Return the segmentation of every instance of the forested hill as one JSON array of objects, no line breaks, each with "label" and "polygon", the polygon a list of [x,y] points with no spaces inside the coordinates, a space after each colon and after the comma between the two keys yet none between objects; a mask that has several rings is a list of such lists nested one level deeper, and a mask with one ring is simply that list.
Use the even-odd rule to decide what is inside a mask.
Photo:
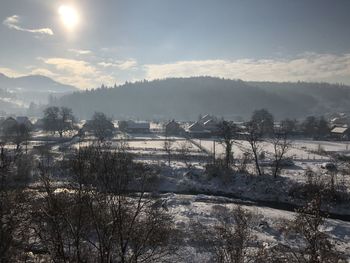
[{"label": "forested hill", "polygon": [[256,109],[265,108],[272,112],[278,118],[291,117],[302,118],[308,115],[318,115],[341,111],[348,111],[350,107],[350,86],[321,83],[307,83],[303,82],[293,83],[259,82],[246,82],[238,80],[231,80],[208,77],[194,77],[192,78],[175,78],[160,80],[129,83],[113,88],[101,88],[89,91],[77,92],[63,97],[57,101],[58,105],[67,106],[73,109],[76,115],[82,118],[88,118],[96,111],[101,111],[114,118],[128,118],[151,119],[157,118],[166,119],[173,118],[183,120],[196,119],[198,115],[208,113],[227,118],[234,118],[238,116],[246,118]]}]

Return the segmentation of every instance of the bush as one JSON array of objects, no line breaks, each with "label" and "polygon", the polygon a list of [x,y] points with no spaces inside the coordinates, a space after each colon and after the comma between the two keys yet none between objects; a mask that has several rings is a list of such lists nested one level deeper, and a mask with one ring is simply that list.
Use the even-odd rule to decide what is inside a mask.
[{"label": "bush", "polygon": [[227,179],[231,177],[233,171],[231,168],[227,168],[224,161],[219,159],[213,164],[207,164],[205,167],[205,173],[209,179],[216,178],[223,179]]}]

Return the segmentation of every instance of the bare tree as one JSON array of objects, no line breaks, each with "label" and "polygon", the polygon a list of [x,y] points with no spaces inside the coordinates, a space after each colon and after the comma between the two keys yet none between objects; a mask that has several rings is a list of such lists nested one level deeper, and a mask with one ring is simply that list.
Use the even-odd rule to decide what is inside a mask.
[{"label": "bare tree", "polygon": [[267,110],[265,109],[261,109],[259,110],[255,110],[252,115],[251,120],[259,131],[261,133],[264,135],[269,135],[273,134],[274,128],[274,119],[273,115]]},{"label": "bare tree", "polygon": [[114,126],[112,122],[104,113],[100,112],[95,112],[92,118],[92,120],[87,123],[87,128],[92,131],[92,132],[99,142],[103,142],[104,141],[108,138],[112,138],[114,130]]},{"label": "bare tree", "polygon": [[229,168],[232,163],[232,158],[233,160],[232,153],[232,148],[234,141],[236,137],[237,128],[235,124],[232,122],[227,121],[223,121],[218,125],[219,130],[219,134],[221,141],[225,148],[225,168]]},{"label": "bare tree", "polygon": [[296,217],[294,223],[294,227],[296,231],[300,236],[306,245],[299,251],[292,253],[297,262],[320,263],[325,263],[338,262],[339,256],[329,238],[321,229],[325,222],[325,219],[321,211],[321,197],[318,193],[302,208],[298,209]]},{"label": "bare tree", "polygon": [[275,179],[277,176],[281,171],[284,158],[286,154],[289,150],[291,145],[290,141],[289,141],[287,132],[275,132],[271,140],[274,150],[273,154],[274,158],[273,169],[273,175]]},{"label": "bare tree", "polygon": [[247,152],[244,152],[240,158],[239,157],[239,161],[237,165],[238,171],[242,173],[247,173],[247,167],[248,165],[251,161],[251,154]]},{"label": "bare tree", "polygon": [[160,202],[147,196],[145,190],[152,172],[142,164],[133,162],[131,155],[123,151],[109,151],[96,146],[80,149],[73,158],[70,166],[71,182],[68,189],[60,189],[54,186],[52,179],[47,176],[42,176],[42,183],[46,196],[37,207],[35,217],[36,234],[47,249],[51,258],[55,261],[62,262],[123,262],[127,263],[146,262],[159,262],[175,253],[175,247],[169,242],[174,233],[172,217],[165,211]]},{"label": "bare tree", "polygon": [[43,120],[44,124],[44,129],[49,132],[52,132],[54,135],[57,131],[61,138],[65,132],[73,130],[74,117],[71,109],[64,107],[58,108],[60,107],[53,106],[49,107],[44,110],[44,116]]},{"label": "bare tree", "polygon": [[73,124],[75,120],[72,109],[65,107],[61,107],[60,110],[60,118],[59,122],[57,126],[58,128],[58,132],[61,138],[63,135],[63,133],[71,131],[74,129]]},{"label": "bare tree", "polygon": [[0,156],[0,262],[25,262],[25,252],[28,242],[27,219],[26,215],[27,201],[25,190],[26,184],[17,183],[22,181],[21,177],[15,176],[19,168],[13,157],[13,155],[6,152],[2,144]]},{"label": "bare tree", "polygon": [[12,125],[7,126],[4,130],[3,132],[4,140],[9,141],[15,144],[16,145],[16,149],[19,150],[21,146],[22,143],[26,142],[30,139],[31,135],[31,128],[23,123],[17,123],[17,122]]},{"label": "bare tree", "polygon": [[74,188],[74,191],[66,189],[60,189],[54,186],[54,182],[50,176],[46,174],[41,174],[40,180],[45,194],[43,198],[38,198],[33,204],[32,227],[36,237],[40,242],[43,251],[47,252],[53,262],[94,262],[91,252],[92,246],[85,240],[89,233],[88,228],[89,224],[88,203],[89,197],[86,193],[83,188]]},{"label": "bare tree", "polygon": [[213,262],[226,263],[243,263],[253,259],[253,255],[250,251],[250,242],[254,237],[252,233],[253,225],[253,214],[244,209],[240,206],[238,206],[232,210],[224,207],[217,207],[221,208],[213,211],[213,216],[216,218],[217,222],[214,226],[206,226],[199,223],[194,223],[193,225],[195,234],[196,232],[199,243],[205,242],[212,254],[213,258]]},{"label": "bare tree", "polygon": [[164,141],[163,144],[163,148],[167,155],[168,161],[168,166],[172,165],[171,164],[171,159],[172,151],[173,141],[167,136],[166,136]]},{"label": "bare tree", "polygon": [[180,150],[179,148],[180,154],[180,158],[184,161],[185,165],[189,168],[191,164],[190,163],[189,161],[190,157],[190,143],[188,141],[184,141],[184,142],[180,144]]},{"label": "bare tree", "polygon": [[256,169],[258,173],[258,175],[262,176],[262,173],[259,162],[259,158],[261,151],[261,147],[260,142],[262,139],[262,133],[255,123],[251,121],[246,124],[246,133],[245,138],[248,143],[249,143],[252,153],[255,164]]},{"label": "bare tree", "polygon": [[[90,209],[91,221],[93,224],[93,232],[97,234],[98,240],[97,248],[101,262],[108,262],[112,261],[123,262],[154,262],[170,256],[174,252],[169,243],[173,230],[173,225],[172,218],[163,210],[158,201],[147,198],[145,194],[145,190],[149,182],[150,170],[141,164],[134,163],[127,152],[106,152],[102,153],[98,149],[96,153],[89,153],[90,162],[88,177],[99,191],[94,194],[93,202],[90,203]],[[134,197],[129,194],[134,191],[138,192]]]},{"label": "bare tree", "polygon": [[9,158],[5,154],[4,147],[1,148],[0,165],[0,225],[0,256],[1,262],[9,262],[11,261],[13,245],[13,236],[15,229],[15,223],[11,215],[12,204],[11,199],[10,192],[7,188],[9,179],[8,176],[10,169],[10,162]]},{"label": "bare tree", "polygon": [[45,131],[50,132],[54,134],[57,130],[57,124],[59,121],[59,108],[57,107],[49,107],[44,110],[43,126]]}]

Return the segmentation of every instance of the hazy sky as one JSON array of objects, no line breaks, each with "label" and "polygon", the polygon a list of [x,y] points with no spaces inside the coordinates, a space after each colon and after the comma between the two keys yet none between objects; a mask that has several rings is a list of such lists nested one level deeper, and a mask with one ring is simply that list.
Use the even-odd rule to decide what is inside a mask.
[{"label": "hazy sky", "polygon": [[45,75],[61,82],[74,85],[80,88],[92,88],[104,83],[108,85],[143,79],[206,75],[248,80],[296,81],[298,80],[340,82],[350,84],[350,0],[344,0],[95,0],[0,0],[0,72],[10,76],[33,74]]}]

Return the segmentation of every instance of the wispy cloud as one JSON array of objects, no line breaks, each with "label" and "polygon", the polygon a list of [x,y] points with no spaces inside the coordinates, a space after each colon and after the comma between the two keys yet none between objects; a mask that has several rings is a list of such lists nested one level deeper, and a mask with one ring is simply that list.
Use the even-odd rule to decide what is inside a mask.
[{"label": "wispy cloud", "polygon": [[69,49],[68,51],[75,53],[79,55],[87,55],[92,54],[92,51],[90,50],[74,49]]},{"label": "wispy cloud", "polygon": [[124,70],[128,70],[133,68],[137,66],[138,63],[137,62],[135,59],[128,59],[128,60],[120,62],[119,61],[118,67],[119,69]]},{"label": "wispy cloud", "polygon": [[103,67],[113,67],[122,70],[129,70],[133,69],[137,67],[138,63],[135,59],[129,59],[125,60],[119,60],[115,62],[101,62],[97,64]]},{"label": "wispy cloud", "polygon": [[3,25],[7,26],[8,28],[20,31],[38,34],[51,35],[53,35],[54,34],[51,28],[46,28],[30,29],[22,27],[19,25],[20,21],[20,17],[18,15],[14,15],[9,17],[8,17],[3,21]]},{"label": "wispy cloud", "polygon": [[148,79],[154,79],[171,77],[212,76],[235,79],[265,81],[319,81],[342,82],[350,84],[350,54],[337,55],[331,54],[327,54],[305,53],[295,58],[289,59],[263,59],[259,60],[251,59],[229,60],[202,60],[180,61],[164,64],[149,64],[144,66],[146,77]]}]

